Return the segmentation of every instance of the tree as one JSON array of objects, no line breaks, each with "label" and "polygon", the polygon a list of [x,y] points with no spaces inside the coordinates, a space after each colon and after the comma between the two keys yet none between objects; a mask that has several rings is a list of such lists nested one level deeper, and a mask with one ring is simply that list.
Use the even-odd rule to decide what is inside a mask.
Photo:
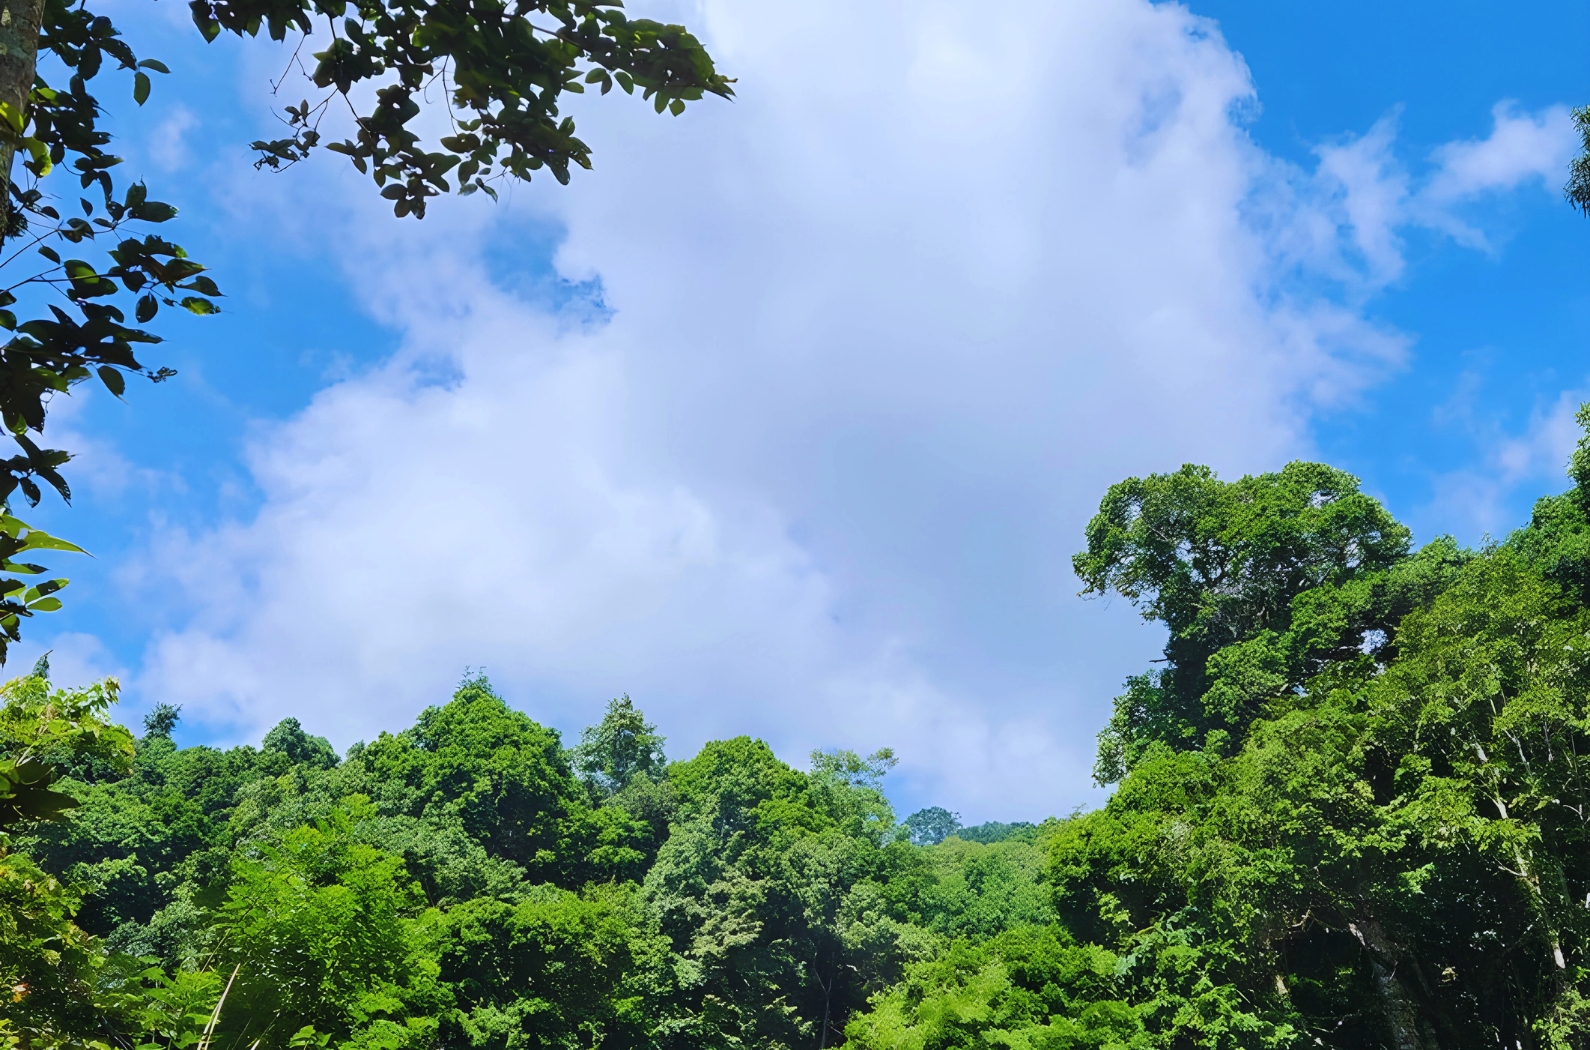
[{"label": "tree", "polygon": [[[1590,578],[1590,439],[1589,433],[1569,465],[1575,488],[1537,503],[1532,521],[1502,544],[1464,553],[1448,540],[1293,582],[1293,557],[1237,575],[1176,573],[1192,542],[1156,578],[1123,571],[1120,580],[1174,580],[1190,610],[1216,609],[1244,593],[1291,594],[1259,624],[1229,633],[1207,651],[1166,648],[1203,659],[1204,694],[1164,720],[1222,717],[1220,737],[1161,731],[1128,756],[1116,791],[1102,809],[1059,825],[1051,841],[1051,870],[1062,922],[1078,939],[1121,956],[1125,992],[1156,1041],[1192,1045],[1387,1045],[1402,1048],[1581,1045],[1590,1033],[1590,946],[1587,791],[1580,758],[1590,746],[1590,654],[1581,651],[1590,624],[1585,585]],[[1113,548],[1131,555],[1164,537],[1199,536],[1198,522],[1222,522],[1218,507],[1183,498],[1165,505],[1190,509],[1178,526]],[[1339,565],[1329,532],[1307,541],[1305,564]],[[1111,727],[1148,725],[1162,694],[1150,694]],[[1247,687],[1241,706],[1211,702],[1231,682]],[[1140,591],[1148,616],[1165,587]],[[1236,534],[1243,544],[1271,529],[1263,526]],[[1112,555],[1093,564],[1137,567]],[[1372,535],[1397,535],[1382,523]],[[1358,520],[1379,521],[1377,507]]]},{"label": "tree", "polygon": [[[318,98],[286,109],[290,137],[254,143],[260,166],[277,169],[304,159],[321,143],[321,123],[334,107],[348,112],[348,138],[324,144],[373,179],[398,216],[424,217],[428,199],[447,191],[496,193],[494,182],[529,179],[544,168],[566,184],[572,166],[589,168],[591,151],[560,108],[566,95],[596,84],[605,95],[615,83],[675,115],[707,93],[732,98],[732,88],[697,40],[682,27],[626,17],[616,0],[533,0],[512,5],[460,0],[196,0],[189,5],[195,25],[208,41],[225,33],[307,41],[317,29],[328,38],[310,78]],[[13,334],[0,348],[0,418],[20,450],[0,465],[0,572],[38,574],[43,568],[11,559],[31,549],[79,550],[34,530],[8,513],[15,492],[37,505],[43,481],[69,502],[72,491],[61,472],[71,453],[41,446],[49,399],[95,377],[116,397],[124,396],[129,374],[160,383],[175,374],[138,356],[163,338],[147,328],[164,305],[202,316],[216,313],[220,288],[181,247],[146,229],[176,217],[176,208],[151,198],[143,182],[116,184],[110,134],[100,126],[101,105],[90,85],[108,68],[130,75],[132,100],[144,105],[164,63],[138,57],[109,19],[72,0],[0,1],[0,245],[10,241],[11,254],[0,260],[0,326]],[[0,576],[0,663],[23,618],[59,607],[60,578],[32,587],[14,576]],[[428,104],[442,110],[453,129],[430,147],[412,128]],[[38,66],[41,51],[65,69],[65,83],[48,83]],[[89,196],[60,211],[67,177]],[[101,240],[111,245],[97,262],[80,257]],[[16,152],[25,154],[22,177],[12,174]]]},{"label": "tree", "polygon": [[65,813],[79,805],[75,796],[59,789],[64,771],[97,766],[114,774],[128,769],[133,753],[132,735],[105,717],[118,692],[114,678],[82,690],[52,690],[44,677],[32,676],[10,681],[0,688],[0,872],[0,986],[10,990],[0,1009],[0,1039],[22,1041],[27,1045],[55,1045],[63,1035],[93,1031],[109,1005],[100,994],[100,979],[108,961],[95,938],[73,922],[81,900],[81,887],[68,884],[15,849],[13,836],[61,821]]},{"label": "tree", "polygon": [[160,702],[146,714],[143,721],[147,737],[160,737],[169,738],[180,719],[180,707]]},{"label": "tree", "polygon": [[[677,1047],[748,1045],[809,1050],[837,1041],[855,1013],[949,943],[977,946],[1015,929],[1054,922],[1040,834],[920,847],[901,839],[881,787],[892,753],[815,752],[803,774],[751,739],[724,741],[595,802],[580,785],[556,735],[505,705],[482,676],[472,675],[449,703],[424,711],[411,729],[350,748],[342,761],[290,720],[270,731],[262,748],[177,747],[168,735],[148,731],[119,763],[87,746],[45,749],[56,789],[77,801],[70,820],[26,821],[0,849],[0,971],[33,991],[20,1002],[0,998],[0,1032],[39,1045],[99,1039],[118,1045],[192,1046],[231,978],[214,1042],[305,1050],[331,1044],[387,1050],[405,1047]],[[10,686],[36,717],[54,694],[36,677]],[[630,810],[648,798],[667,804],[642,822]]]},{"label": "tree", "polygon": [[459,1007],[443,1025],[443,1043],[499,1050],[515,1047],[645,1046],[653,1026],[644,1002],[646,962],[658,951],[633,887],[596,887],[582,894],[545,887],[517,902],[477,898],[449,909],[438,921],[440,976],[453,990]]},{"label": "tree", "polygon": [[913,813],[907,817],[902,826],[913,844],[922,845],[932,845],[940,842],[961,829],[959,814],[953,813],[940,807],[928,807]]},{"label": "tree", "polygon": [[1010,822],[989,821],[979,825],[959,829],[955,832],[956,836],[968,841],[984,843],[994,843],[1003,842],[1011,839],[1030,840],[1036,837],[1038,827],[1030,822]]},{"label": "tree", "polygon": [[261,744],[261,752],[281,752],[294,765],[306,764],[323,768],[335,766],[338,760],[334,749],[324,737],[308,735],[296,718],[289,717],[284,719],[265,735]]},{"label": "tree", "polygon": [[66,770],[100,762],[119,772],[128,769],[133,752],[133,738],[126,729],[107,720],[107,711],[117,701],[118,685],[113,678],[81,690],[52,690],[45,678],[29,677],[10,681],[0,688],[0,807],[0,832],[23,822],[53,820],[78,804],[76,799],[54,787]]},{"label": "tree", "polygon": [[610,797],[625,790],[637,776],[659,778],[666,764],[663,748],[664,741],[626,694],[610,701],[601,722],[582,731],[581,741],[571,753],[574,768],[581,779],[600,797]]},{"label": "tree", "polygon": [[359,761],[369,776],[385,784],[383,803],[392,810],[420,819],[455,814],[471,837],[482,844],[491,855],[517,863],[538,880],[565,877],[585,859],[569,857],[568,842],[586,812],[584,793],[567,765],[558,735],[505,704],[482,674],[466,678],[449,703],[423,711],[412,728],[396,735],[384,733],[360,751]]},{"label": "tree", "polygon": [[644,894],[671,948],[671,969],[679,976],[661,1008],[671,1046],[822,1046],[839,1041],[849,1015],[897,976],[905,962],[931,952],[933,937],[896,914],[884,890],[896,828],[880,780],[895,759],[886,749],[865,757],[849,751],[814,752],[811,772],[804,775],[778,760],[766,743],[744,737],[708,743],[695,758],[668,767],[678,806],[670,833],[645,878]]},{"label": "tree", "polygon": [[1014,930],[983,944],[957,942],[941,958],[912,965],[901,983],[874,1001],[871,1010],[851,1021],[845,1033],[857,1050],[948,1050],[970,1046],[1097,1047],[1124,1050],[1147,1050],[1151,1045],[1138,1010],[1125,999],[1118,974],[1120,959],[1095,946],[1077,945],[1058,927],[1028,927]]},{"label": "tree", "polygon": [[399,859],[352,838],[352,823],[370,801],[356,797],[320,825],[299,827],[253,856],[237,856],[232,884],[219,916],[217,952],[240,974],[220,1030],[222,1040],[285,1049],[305,1027],[337,1039],[339,1044],[395,1048],[431,1042],[445,994],[437,985],[434,963],[424,953],[414,921],[425,903]]},{"label": "tree", "polygon": [[[1115,782],[1155,746],[1183,749],[1224,744],[1243,731],[1262,699],[1285,691],[1311,672],[1319,656],[1357,645],[1381,626],[1374,616],[1387,599],[1363,588],[1340,590],[1353,582],[1385,571],[1407,553],[1409,533],[1375,501],[1359,492],[1357,478],[1321,464],[1291,463],[1280,472],[1222,483],[1208,468],[1188,465],[1173,474],[1128,479],[1111,486],[1086,530],[1087,548],[1072,559],[1087,595],[1116,590],[1169,630],[1162,668],[1130,679],[1101,738],[1097,774],[1102,783]],[[1299,595],[1328,585],[1366,605],[1356,610],[1293,609]],[[1307,619],[1293,645],[1283,645],[1300,611]]]}]

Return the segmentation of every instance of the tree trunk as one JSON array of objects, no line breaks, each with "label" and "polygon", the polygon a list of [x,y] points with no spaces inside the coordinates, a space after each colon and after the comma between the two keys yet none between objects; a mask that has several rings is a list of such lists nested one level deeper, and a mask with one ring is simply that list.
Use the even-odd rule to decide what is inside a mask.
[{"label": "tree trunk", "polygon": [[824,1009],[818,1050],[826,1050],[826,1041],[829,1025],[832,987],[835,978],[831,976],[829,981],[825,986],[820,978],[815,978],[819,986],[824,993]]},{"label": "tree trunk", "polygon": [[1392,1039],[1393,1050],[1436,1050],[1435,1039],[1426,1037],[1428,1026],[1421,1023],[1418,1008],[1398,979],[1396,971],[1399,954],[1386,936],[1378,920],[1365,914],[1357,923],[1349,923],[1349,929],[1364,947],[1370,964],[1372,977]]},{"label": "tree trunk", "polygon": [[[35,76],[39,39],[45,4],[43,0],[0,0],[0,99],[18,113],[25,113]],[[7,140],[0,143],[0,217],[10,220],[10,183],[16,142]],[[9,226],[7,220],[0,228],[0,240]]]}]

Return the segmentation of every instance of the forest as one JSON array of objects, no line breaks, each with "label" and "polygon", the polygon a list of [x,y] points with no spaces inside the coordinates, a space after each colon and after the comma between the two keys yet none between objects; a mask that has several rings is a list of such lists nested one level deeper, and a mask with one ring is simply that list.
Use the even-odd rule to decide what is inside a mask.
[{"label": "forest", "polygon": [[1527,526],[1475,550],[1441,537],[1423,546],[1348,474],[1311,462],[1229,482],[1195,465],[1111,486],[1073,563],[1089,594],[1119,593],[1167,631],[1163,660],[1128,681],[1100,738],[1096,779],[1115,788],[1102,808],[1041,823],[963,827],[943,808],[897,819],[882,788],[893,754],[816,751],[802,770],[749,737],[707,743],[694,757],[670,761],[642,711],[622,696],[574,743],[512,708],[476,673],[409,727],[337,753],[289,717],[251,748],[176,747],[177,709],[157,705],[137,733],[115,722],[116,681],[60,689],[43,666],[6,684],[0,722],[1,1035],[7,1046],[257,1050],[336,1048],[790,1048],[884,1050],[1241,1047],[1579,1047],[1590,1045],[1590,789],[1578,752],[1590,749],[1590,435],[1572,456],[1568,491],[1539,500]]}]

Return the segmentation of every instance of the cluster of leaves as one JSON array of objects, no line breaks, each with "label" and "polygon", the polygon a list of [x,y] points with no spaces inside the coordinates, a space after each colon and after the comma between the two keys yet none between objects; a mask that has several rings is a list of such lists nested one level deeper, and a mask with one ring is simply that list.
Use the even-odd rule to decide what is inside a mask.
[{"label": "cluster of leaves", "polygon": [[129,770],[134,749],[132,736],[126,729],[108,720],[108,712],[118,695],[114,678],[79,691],[51,690],[43,677],[32,676],[0,685],[0,834],[16,824],[56,819],[77,804],[71,796],[53,785],[65,773],[86,767],[102,767],[122,774]]},{"label": "cluster of leaves", "polygon": [[[157,59],[139,60],[109,20],[79,4],[46,0],[36,32],[41,65],[22,107],[0,100],[0,205],[0,328],[9,333],[0,344],[0,421],[17,446],[17,453],[0,461],[0,572],[40,573],[41,567],[12,561],[14,554],[41,549],[80,551],[74,546],[32,530],[8,513],[16,493],[36,506],[46,484],[69,502],[72,492],[61,471],[71,454],[41,445],[50,399],[92,379],[120,398],[130,374],[160,383],[175,373],[140,360],[140,349],[163,341],[147,327],[164,305],[200,315],[214,314],[220,289],[182,247],[146,230],[175,218],[176,208],[151,198],[142,181],[118,186],[113,173],[122,160],[106,150],[111,141],[93,85],[109,69],[129,74],[133,98],[140,106],[149,99],[152,73],[168,72]],[[21,618],[58,608],[62,578],[32,587],[14,576],[0,576],[0,663],[10,642],[18,639]],[[13,153],[23,154],[22,170],[12,170]],[[24,50],[32,41],[7,37]],[[12,30],[32,29],[19,19]],[[26,55],[13,55],[10,64],[22,63]],[[82,196],[65,188],[71,179]]]},{"label": "cluster of leaves", "polygon": [[[253,36],[263,28],[277,41],[294,31],[309,35],[322,18],[330,39],[310,77],[327,94],[285,111],[290,137],[254,143],[260,166],[278,169],[304,159],[321,141],[320,123],[334,99],[346,105],[353,117],[354,135],[324,147],[347,156],[360,172],[371,176],[398,216],[424,217],[427,199],[452,190],[451,175],[463,195],[482,190],[495,197],[492,182],[505,177],[528,181],[544,167],[561,183],[568,183],[572,165],[590,169],[590,148],[576,136],[574,119],[559,112],[563,96],[596,84],[604,95],[616,84],[627,93],[639,92],[660,112],[678,114],[708,93],[731,98],[732,81],[718,73],[701,43],[682,26],[626,17],[618,0],[438,0],[192,0],[195,25],[211,40],[224,30]],[[452,130],[430,150],[410,124],[423,110],[417,97],[439,80],[447,94]],[[362,107],[353,90],[368,81],[374,106]]]},{"label": "cluster of leaves", "polygon": [[[21,620],[40,612],[57,611],[62,601],[54,595],[69,582],[64,578],[54,578],[31,585],[13,575],[0,575],[0,664],[4,661],[10,643],[20,640]],[[0,572],[37,577],[48,570],[35,562],[18,560],[18,556],[34,551],[51,550],[84,553],[76,545],[30,526],[11,514],[0,511]]]},{"label": "cluster of leaves", "polygon": [[1576,108],[1572,114],[1576,129],[1581,139],[1581,150],[1571,163],[1569,181],[1565,188],[1565,194],[1571,206],[1586,215],[1590,215],[1590,106]]}]

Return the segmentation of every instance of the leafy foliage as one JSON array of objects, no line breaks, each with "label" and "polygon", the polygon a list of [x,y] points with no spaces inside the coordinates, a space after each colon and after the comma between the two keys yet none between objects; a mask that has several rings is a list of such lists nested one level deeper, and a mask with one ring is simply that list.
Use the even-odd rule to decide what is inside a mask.
[{"label": "leafy foliage", "polygon": [[419,950],[417,928],[408,919],[425,905],[419,886],[408,879],[402,859],[352,838],[352,821],[368,801],[356,795],[317,826],[298,826],[272,842],[235,858],[226,898],[219,908],[214,934],[221,959],[236,966],[240,976],[222,1032],[229,1042],[284,1048],[305,1026],[336,1039],[339,1045],[400,1047],[428,1043],[437,1028],[436,1009],[444,1000],[436,983],[436,963]]},{"label": "leafy foliage", "polygon": [[[657,111],[677,114],[707,93],[732,97],[731,81],[720,74],[699,42],[684,27],[626,17],[620,3],[582,0],[529,0],[511,5],[493,2],[346,0],[192,0],[193,21],[208,40],[225,31],[254,36],[262,27],[277,41],[293,31],[308,35],[323,18],[331,39],[311,75],[314,86],[327,92],[316,102],[286,109],[291,137],[254,143],[260,165],[274,169],[303,160],[320,142],[320,121],[334,99],[351,110],[356,130],[352,138],[325,144],[372,177],[399,216],[424,216],[428,198],[450,191],[449,174],[457,179],[460,193],[495,192],[490,183],[505,176],[525,180],[546,167],[561,184],[569,182],[571,165],[590,169],[590,148],[576,136],[574,119],[559,114],[562,96],[597,84],[604,95],[616,84],[628,94],[638,89]],[[438,80],[446,92],[454,133],[438,139],[439,150],[427,151],[410,124],[422,112],[421,97]],[[375,84],[373,108],[361,111],[353,90],[368,80]]]},{"label": "leafy foliage", "polygon": [[975,1045],[1051,1047],[1127,1050],[1151,1046],[1137,1009],[1117,996],[1121,988],[1116,957],[1097,947],[1075,945],[1061,929],[1051,926],[1019,928],[983,943],[957,942],[943,957],[913,967],[902,983],[880,998],[871,1012],[851,1022],[847,1034],[860,1050],[946,1050]]},{"label": "leafy foliage", "polygon": [[920,845],[936,844],[961,830],[959,815],[937,806],[919,810],[907,817],[902,826],[913,843]]},{"label": "leafy foliage", "polygon": [[1590,106],[1576,108],[1572,114],[1576,128],[1582,140],[1580,151],[1571,164],[1569,181],[1565,188],[1565,193],[1571,206],[1590,216]]},{"label": "leafy foliage", "polygon": [[74,797],[54,787],[64,770],[98,768],[117,773],[127,770],[133,750],[133,738],[125,729],[106,720],[107,709],[116,701],[117,685],[114,678],[80,691],[51,690],[47,679],[31,676],[0,685],[0,807],[0,832],[24,821],[54,820],[78,804]]},{"label": "leafy foliage", "polygon": [[654,725],[648,723],[625,694],[611,701],[601,722],[585,730],[580,743],[572,752],[573,766],[582,781],[603,797],[609,797],[625,790],[639,777],[655,780],[662,776],[666,761],[663,751],[664,739],[656,733]]},{"label": "leafy foliage", "polygon": [[[1052,874],[1063,923],[1076,937],[1120,956],[1128,1000],[1141,1006],[1147,1031],[1162,1045],[1581,1046],[1590,1035],[1583,998],[1590,869],[1586,868],[1585,782],[1578,764],[1590,743],[1584,641],[1590,634],[1584,587],[1589,560],[1585,488],[1539,501],[1531,524],[1502,544],[1467,553],[1443,538],[1410,555],[1395,550],[1404,533],[1345,481],[1283,513],[1234,517],[1222,504],[1225,493],[1285,492],[1294,478],[1319,469],[1296,467],[1221,489],[1206,472],[1125,485],[1159,497],[1152,537],[1108,498],[1079,565],[1095,569],[1095,589],[1118,584],[1172,627],[1166,671],[1134,680],[1102,740],[1100,768],[1121,781],[1105,808],[1062,824],[1052,840]],[[1267,568],[1262,617],[1227,617],[1219,647],[1199,644],[1201,625],[1253,592],[1249,571],[1201,570],[1200,536],[1220,535],[1220,555],[1201,564],[1231,565],[1224,551],[1274,550],[1273,535],[1297,529],[1317,503],[1348,526],[1308,543],[1311,554]],[[1590,480],[1584,444],[1569,469],[1577,481]]]},{"label": "leafy foliage", "polygon": [[[1130,679],[1100,744],[1097,775],[1102,784],[1117,781],[1155,748],[1225,747],[1240,737],[1263,701],[1293,689],[1326,659],[1345,655],[1371,637],[1379,638],[1408,584],[1388,576],[1406,554],[1410,534],[1377,503],[1359,492],[1356,478],[1320,464],[1292,463],[1279,473],[1221,483],[1206,467],[1186,466],[1174,474],[1129,479],[1112,486],[1087,528],[1088,549],[1074,557],[1075,570],[1091,595],[1115,590],[1140,607],[1146,619],[1163,621],[1169,632],[1163,668]],[[1318,607],[1314,595],[1331,595],[1326,607]]]},{"label": "leafy foliage", "polygon": [[[849,1018],[917,961],[956,937],[984,939],[1024,922],[1051,922],[1039,845],[1031,841],[915,847],[903,840],[880,788],[894,755],[817,752],[802,773],[747,737],[708,744],[693,760],[663,765],[660,738],[628,699],[615,700],[572,752],[549,730],[507,706],[481,675],[469,675],[449,703],[423,711],[412,728],[351,747],[342,759],[293,719],[283,720],[256,749],[177,748],[170,738],[176,710],[157,707],[131,754],[114,766],[83,749],[55,754],[60,786],[82,802],[69,821],[24,822],[16,859],[52,888],[55,921],[82,945],[81,988],[116,969],[120,1000],[89,996],[77,1013],[29,1008],[29,1023],[44,1034],[111,1030],[129,1039],[185,987],[208,1011],[233,977],[212,1040],[226,1045],[416,1047],[789,1045],[840,1041]],[[40,680],[10,686],[39,696]]]}]

